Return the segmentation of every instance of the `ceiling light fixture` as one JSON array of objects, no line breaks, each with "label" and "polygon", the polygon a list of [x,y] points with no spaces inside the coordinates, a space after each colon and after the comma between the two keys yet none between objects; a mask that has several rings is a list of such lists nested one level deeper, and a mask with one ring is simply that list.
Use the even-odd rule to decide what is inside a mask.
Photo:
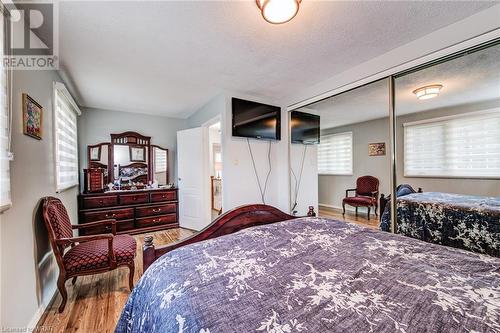
[{"label": "ceiling light fixture", "polygon": [[417,89],[412,92],[417,96],[418,99],[423,100],[430,99],[438,96],[440,92],[440,91],[443,87],[444,86],[439,84],[435,84],[433,85],[425,86]]},{"label": "ceiling light fixture", "polygon": [[289,21],[295,17],[298,12],[301,0],[256,0],[257,5],[261,11],[263,18],[268,22],[274,24],[280,24],[285,23]]}]

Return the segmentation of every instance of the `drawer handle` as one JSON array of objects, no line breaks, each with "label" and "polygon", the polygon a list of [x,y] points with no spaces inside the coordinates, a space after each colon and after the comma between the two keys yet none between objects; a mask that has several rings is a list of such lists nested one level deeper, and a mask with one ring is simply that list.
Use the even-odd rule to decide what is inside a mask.
[{"label": "drawer handle", "polygon": [[161,222],[161,219],[153,219],[152,221],[153,223],[157,223]]},{"label": "drawer handle", "polygon": [[161,208],[157,208],[159,209],[153,209],[153,212],[158,213],[156,212],[161,212]]},{"label": "drawer handle", "polygon": [[99,204],[103,204],[104,203],[103,200],[99,200]]},{"label": "drawer handle", "polygon": [[106,231],[110,231],[113,229],[109,226],[106,226],[105,229]]},{"label": "drawer handle", "polygon": [[136,201],[137,199],[136,195],[135,197],[134,195],[133,200]]},{"label": "drawer handle", "polygon": [[116,217],[116,214],[114,213],[110,215],[111,214],[108,214],[105,215],[106,217],[107,218],[113,217],[112,218]]}]

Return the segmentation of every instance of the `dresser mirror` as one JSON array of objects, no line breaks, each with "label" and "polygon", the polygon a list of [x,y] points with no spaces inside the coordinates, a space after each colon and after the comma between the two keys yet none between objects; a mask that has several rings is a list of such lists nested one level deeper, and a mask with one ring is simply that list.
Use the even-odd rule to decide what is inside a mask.
[{"label": "dresser mirror", "polygon": [[107,183],[108,181],[108,175],[109,153],[109,148],[110,142],[104,142],[106,143],[101,143],[94,145],[90,145],[87,147],[87,151],[88,169],[103,169],[104,177],[104,182]]},{"label": "dresser mirror", "polygon": [[152,180],[159,185],[168,185],[168,149],[163,148],[159,146],[153,145],[152,148],[152,164],[153,175]]},{"label": "dresser mirror", "polygon": [[[168,149],[155,145],[151,145],[151,138],[135,132],[126,132],[117,134],[111,134],[111,141],[87,146],[88,168],[85,172],[92,171],[95,176],[103,179],[98,182],[93,178],[89,177],[89,183],[102,190],[135,190],[149,188],[164,187],[169,184],[168,161]],[[86,192],[95,192],[99,190],[90,191],[87,185]],[[99,174],[96,169],[102,170]]]},{"label": "dresser mirror", "polygon": [[148,167],[149,163],[148,154],[149,147],[143,146],[116,144],[113,147],[113,164],[114,168],[113,173],[115,181],[118,181],[122,184],[135,184],[141,186],[147,184],[149,179],[148,174]]}]

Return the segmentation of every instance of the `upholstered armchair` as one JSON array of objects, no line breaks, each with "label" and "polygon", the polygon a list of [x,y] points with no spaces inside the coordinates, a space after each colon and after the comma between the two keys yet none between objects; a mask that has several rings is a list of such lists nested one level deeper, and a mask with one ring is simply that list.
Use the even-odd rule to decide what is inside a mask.
[{"label": "upholstered armchair", "polygon": [[[342,204],[343,210],[343,215],[345,215],[345,204],[355,207],[357,216],[358,211],[358,207],[367,207],[367,216],[370,220],[370,213],[371,207],[375,207],[375,215],[377,216],[378,201],[379,191],[379,181],[376,177],[370,176],[362,176],[357,179],[356,184],[356,188],[346,190],[346,196],[343,200]],[[349,192],[354,192],[354,196],[349,196]]]},{"label": "upholstered armchair", "polygon": [[[78,276],[95,274],[113,270],[120,266],[129,266],[129,286],[132,291],[135,266],[134,261],[136,254],[136,242],[134,238],[128,235],[116,235],[116,220],[107,220],[77,225],[72,225],[64,205],[59,199],[52,197],[44,197],[43,202],[43,213],[44,221],[48,231],[50,241],[59,269],[59,274],[57,285],[62,297],[62,302],[59,308],[59,313],[64,310],[67,300],[66,281],[71,278],[74,285]],[[88,236],[73,237],[73,229],[80,229],[105,225],[111,233]]]}]

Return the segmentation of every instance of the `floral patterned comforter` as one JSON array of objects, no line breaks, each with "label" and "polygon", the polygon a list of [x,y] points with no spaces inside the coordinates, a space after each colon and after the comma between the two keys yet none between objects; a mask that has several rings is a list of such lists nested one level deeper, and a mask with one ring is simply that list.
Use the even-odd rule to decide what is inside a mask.
[{"label": "floral patterned comforter", "polygon": [[500,332],[500,259],[493,257],[427,243],[410,238],[322,218],[303,218],[246,229],[234,234],[182,247],[159,258],[145,273],[131,294],[116,328],[116,332],[191,332],[202,333],[233,332],[271,332],[276,333],[315,332]]},{"label": "floral patterned comforter", "polygon": [[397,199],[398,232],[404,235],[430,242],[487,254],[500,257],[500,197],[473,196],[437,192],[413,193]]}]

